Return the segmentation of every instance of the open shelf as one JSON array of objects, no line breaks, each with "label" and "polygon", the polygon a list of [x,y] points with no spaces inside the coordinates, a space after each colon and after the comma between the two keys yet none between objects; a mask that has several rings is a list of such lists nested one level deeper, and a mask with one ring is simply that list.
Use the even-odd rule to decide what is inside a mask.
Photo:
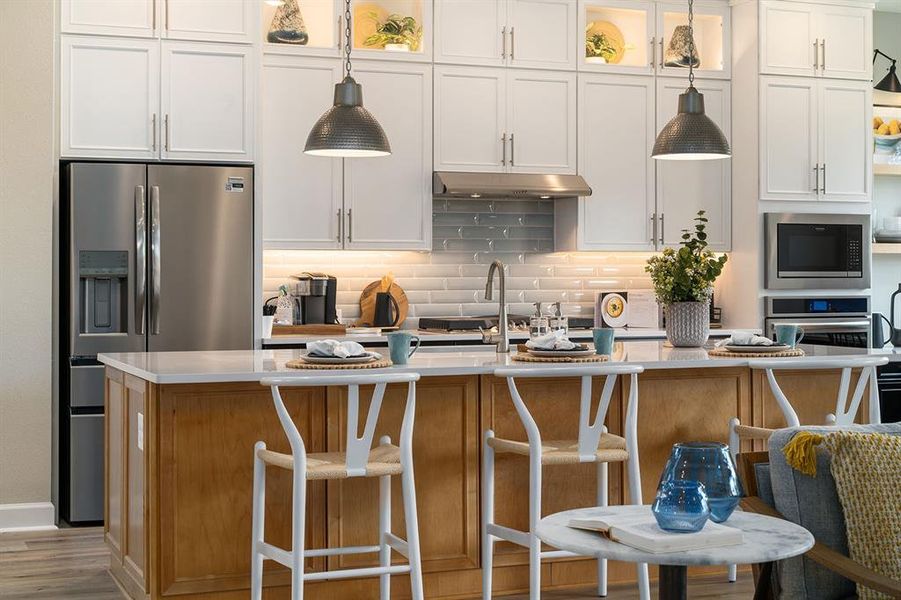
[{"label": "open shelf", "polygon": [[[430,23],[430,14],[426,13],[423,0],[354,0],[353,7],[354,28],[353,35],[353,50],[363,56],[400,59],[405,57],[424,56],[427,40],[425,28],[426,23]],[[408,43],[385,43],[376,39],[370,43],[366,43],[369,38],[377,33],[377,28],[390,17],[403,19],[412,18],[414,22],[413,28],[416,33],[400,38],[409,40]]]},{"label": "open shelf", "polygon": [[898,165],[894,164],[882,164],[874,163],[873,167],[873,171],[874,175],[901,176],[901,164]]},{"label": "open shelf", "polygon": [[[712,14],[696,13],[694,17],[694,39],[696,50],[700,63],[696,70],[701,73],[723,72],[725,67],[725,45],[728,41],[724,34],[724,16],[720,14]],[[684,70],[687,76],[687,64],[683,67],[670,64],[666,61],[677,58],[678,54],[670,55],[671,50],[682,49],[687,53],[687,40],[684,45],[676,43],[672,49],[670,48],[674,34],[678,27],[680,32],[687,33],[688,15],[684,12],[663,10],[661,22],[663,36],[664,70],[678,73]]]},{"label": "open shelf", "polygon": [[653,14],[639,4],[637,8],[629,8],[618,5],[606,5],[602,0],[585,3],[585,16],[584,35],[598,34],[604,36],[612,50],[612,54],[609,58],[587,57],[587,51],[582,50],[582,64],[613,70],[628,67],[650,70],[650,47],[649,40],[653,34]]},{"label": "open shelf", "polygon": [[[339,47],[340,24],[336,0],[293,0],[293,6],[290,0],[281,4],[276,0],[269,2],[265,1],[261,3],[261,33],[265,52],[317,55],[338,55]],[[280,7],[287,4],[283,10],[294,8],[299,11],[307,38],[303,43],[272,42],[269,38],[270,30],[273,26],[273,20]]]},{"label": "open shelf", "polygon": [[901,254],[901,243],[872,243],[872,250],[873,254]]}]

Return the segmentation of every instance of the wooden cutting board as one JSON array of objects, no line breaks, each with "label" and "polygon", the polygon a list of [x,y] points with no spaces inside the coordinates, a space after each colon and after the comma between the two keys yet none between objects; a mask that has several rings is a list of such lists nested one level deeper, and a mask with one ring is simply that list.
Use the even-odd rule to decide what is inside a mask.
[{"label": "wooden cutting board", "polygon": [[[377,280],[366,286],[360,296],[360,301],[361,317],[355,322],[359,326],[372,326],[373,322],[376,302],[376,295],[380,290],[381,280]],[[399,312],[399,318],[395,326],[401,326],[404,322],[407,316],[409,309],[409,305],[407,297],[403,289],[397,283],[392,283],[388,290],[389,294],[397,301]]]}]

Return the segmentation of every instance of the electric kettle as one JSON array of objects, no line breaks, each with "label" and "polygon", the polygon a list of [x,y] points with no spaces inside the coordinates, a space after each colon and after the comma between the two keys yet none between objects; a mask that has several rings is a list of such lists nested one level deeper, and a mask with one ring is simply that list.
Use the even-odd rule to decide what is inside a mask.
[{"label": "electric kettle", "polygon": [[[873,347],[878,348],[882,348],[888,340],[895,348],[901,348],[901,311],[896,315],[895,309],[896,299],[901,293],[901,283],[899,283],[898,289],[891,295],[889,307],[890,313],[890,319],[879,313],[873,313],[873,329],[872,333]],[[888,322],[890,329],[889,338],[887,341],[883,332],[882,321]]]}]

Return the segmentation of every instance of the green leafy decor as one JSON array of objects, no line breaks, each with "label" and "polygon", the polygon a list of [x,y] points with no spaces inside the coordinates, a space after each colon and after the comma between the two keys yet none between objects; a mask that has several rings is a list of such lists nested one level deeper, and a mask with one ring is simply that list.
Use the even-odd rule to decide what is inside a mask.
[{"label": "green leafy decor", "polygon": [[650,273],[658,302],[665,305],[681,302],[707,302],[710,298],[714,281],[719,277],[728,258],[726,255],[718,256],[708,248],[706,228],[708,221],[703,210],[697,213],[693,234],[687,230],[683,230],[681,246],[678,250],[668,247],[663,252],[648,259],[645,271]]},{"label": "green leafy decor", "polygon": [[383,48],[388,44],[398,44],[407,45],[411,51],[418,51],[422,36],[422,29],[414,17],[391,14],[386,17],[385,21],[381,21],[377,13],[373,12],[367,16],[376,22],[376,32],[371,35],[364,40],[364,45]]},{"label": "green leafy decor", "polygon": [[605,34],[600,32],[589,33],[595,23],[589,23],[586,28],[586,34],[585,47],[586,57],[602,57],[605,61],[610,62],[616,55],[616,49]]}]

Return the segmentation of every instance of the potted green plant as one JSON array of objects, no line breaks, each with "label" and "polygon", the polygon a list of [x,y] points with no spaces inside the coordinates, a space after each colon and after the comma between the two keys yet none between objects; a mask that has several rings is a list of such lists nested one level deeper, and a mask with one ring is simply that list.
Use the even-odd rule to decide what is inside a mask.
[{"label": "potted green plant", "polygon": [[418,50],[422,36],[422,29],[414,17],[395,14],[388,15],[384,21],[380,20],[377,13],[373,12],[368,16],[376,22],[376,32],[364,39],[364,45],[383,48],[387,51],[396,51],[406,52]]},{"label": "potted green plant", "polygon": [[616,49],[605,34],[601,32],[590,33],[594,23],[587,24],[586,30],[585,49],[586,62],[590,62],[607,63],[615,57],[616,53]]},{"label": "potted green plant", "polygon": [[705,211],[699,211],[695,219],[694,233],[684,229],[680,249],[667,248],[663,252],[648,259],[645,270],[650,274],[658,302],[664,307],[667,338],[674,347],[699,347],[705,344],[709,336],[709,304],[715,280],[719,277],[728,258],[725,254],[718,256],[708,248]]}]

